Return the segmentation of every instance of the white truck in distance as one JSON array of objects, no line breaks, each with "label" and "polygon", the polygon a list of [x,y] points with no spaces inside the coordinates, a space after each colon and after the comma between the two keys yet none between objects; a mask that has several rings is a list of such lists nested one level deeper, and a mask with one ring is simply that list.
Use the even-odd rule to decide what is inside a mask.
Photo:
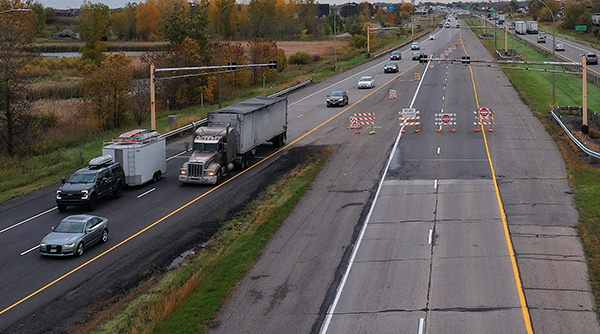
[{"label": "white truck in distance", "polygon": [[208,114],[208,124],[198,128],[195,132],[192,154],[187,162],[180,168],[179,179],[180,183],[211,184],[217,184],[221,182],[223,177],[236,166],[240,169],[245,169],[254,155],[257,147],[263,143],[270,142],[276,147],[284,146],[287,136],[287,98],[277,98],[257,97],[215,111]]},{"label": "white truck in distance", "polygon": [[161,179],[166,172],[166,143],[165,138],[160,136],[157,131],[150,131],[143,129],[137,129],[122,134],[116,139],[110,142],[105,143],[102,150],[103,154],[112,156],[114,160],[118,162],[122,165],[125,175],[125,183],[129,186],[138,186],[150,181],[156,182]]},{"label": "white truck in distance", "polygon": [[515,24],[515,32],[516,34],[520,34],[522,35],[527,34],[527,25],[525,21],[516,21]]},{"label": "white truck in distance", "polygon": [[530,34],[538,34],[538,22],[536,21],[527,21],[527,33]]}]

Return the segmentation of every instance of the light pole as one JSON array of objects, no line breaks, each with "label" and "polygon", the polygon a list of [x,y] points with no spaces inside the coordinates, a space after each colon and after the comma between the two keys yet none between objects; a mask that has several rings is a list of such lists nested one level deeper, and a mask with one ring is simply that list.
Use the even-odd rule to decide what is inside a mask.
[{"label": "light pole", "polygon": [[[555,37],[556,35],[555,31],[556,29],[555,18],[553,12],[547,4],[541,0],[537,0],[541,3],[547,8],[550,13],[552,17],[553,27],[553,35],[552,56],[554,62],[556,59],[556,53],[555,55],[556,49]],[[555,65],[553,65],[553,87],[552,89],[553,107],[557,106],[556,105],[556,98],[555,94],[556,80]]]},{"label": "light pole", "polygon": [[[218,15],[217,31],[218,39],[218,66],[221,66],[221,55],[220,36],[220,16],[224,9],[230,6],[238,4],[234,2],[226,5],[221,8]],[[218,76],[218,87],[219,101],[218,99],[219,105],[219,110],[222,106],[221,89],[221,81],[222,83],[221,76],[221,71],[219,71]]]},{"label": "light pole", "polygon": [[336,9],[336,15],[334,15],[334,57],[335,71],[339,70],[338,69],[337,60],[337,41],[336,18],[339,14],[340,9],[344,7],[345,6],[352,5],[356,5],[352,3],[347,3],[335,8]]}]

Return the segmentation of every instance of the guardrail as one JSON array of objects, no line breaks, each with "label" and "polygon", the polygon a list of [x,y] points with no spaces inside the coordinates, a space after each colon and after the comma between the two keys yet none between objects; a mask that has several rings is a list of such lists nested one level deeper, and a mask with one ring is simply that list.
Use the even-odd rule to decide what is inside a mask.
[{"label": "guardrail", "polygon": [[580,142],[571,132],[569,128],[563,123],[560,117],[560,111],[565,110],[582,110],[578,107],[576,108],[570,107],[560,107],[552,110],[551,113],[553,117],[565,132],[576,145],[584,152],[588,155],[596,158],[600,159],[600,153],[594,151],[588,148],[585,144]]},{"label": "guardrail", "polygon": [[[159,136],[159,138],[167,138],[172,136],[177,135],[183,132],[191,130],[199,126],[205,125],[209,121],[205,118],[200,120],[170,131]],[[309,85],[313,83],[313,78],[309,78],[309,79],[302,82],[298,84],[285,89],[268,96],[269,97],[278,97],[285,94],[305,86]]]}]

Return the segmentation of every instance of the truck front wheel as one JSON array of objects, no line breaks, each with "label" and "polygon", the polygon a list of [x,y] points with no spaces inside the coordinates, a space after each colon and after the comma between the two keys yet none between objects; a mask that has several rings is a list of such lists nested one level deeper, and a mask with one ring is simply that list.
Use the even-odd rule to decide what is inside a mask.
[{"label": "truck front wheel", "polygon": [[89,201],[88,206],[89,211],[94,211],[96,209],[97,205],[97,196],[96,194],[92,194]]},{"label": "truck front wheel", "polygon": [[62,212],[66,211],[67,207],[67,205],[57,204],[58,210],[58,211]]},{"label": "truck front wheel", "polygon": [[113,197],[116,198],[120,198],[122,196],[122,192],[123,184],[121,182],[117,182],[116,186],[113,192]]}]

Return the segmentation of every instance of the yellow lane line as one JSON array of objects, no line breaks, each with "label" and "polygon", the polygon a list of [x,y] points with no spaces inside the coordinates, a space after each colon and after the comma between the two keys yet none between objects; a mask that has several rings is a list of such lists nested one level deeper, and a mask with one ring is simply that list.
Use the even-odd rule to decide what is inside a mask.
[{"label": "yellow lane line", "polygon": [[[493,179],[499,207],[501,214],[507,244],[512,266],[521,306],[522,313],[527,331],[528,334],[534,334],[533,330],[530,315],[525,297],[518,267],[515,255],[514,250],[505,212],[498,185],[496,174],[491,155],[485,130],[483,124],[481,124],[481,132],[483,135],[484,141]],[[469,67],[478,110],[480,107],[472,66],[470,64]],[[466,55],[467,53],[463,39],[463,49]]]},{"label": "yellow lane line", "polygon": [[420,63],[416,64],[396,76],[364,97],[321,124],[280,149],[241,172],[228,179],[201,195],[148,226],[93,258],[84,263],[42,287],[8,307],[0,311],[1,315],[33,297],[48,288],[78,271],[109,253],[148,230],[162,222],[208,195],[214,191],[237,178],[245,173],[295,144],[320,128],[346,112],[381,89],[382,89],[398,78],[402,76],[415,67]]}]

